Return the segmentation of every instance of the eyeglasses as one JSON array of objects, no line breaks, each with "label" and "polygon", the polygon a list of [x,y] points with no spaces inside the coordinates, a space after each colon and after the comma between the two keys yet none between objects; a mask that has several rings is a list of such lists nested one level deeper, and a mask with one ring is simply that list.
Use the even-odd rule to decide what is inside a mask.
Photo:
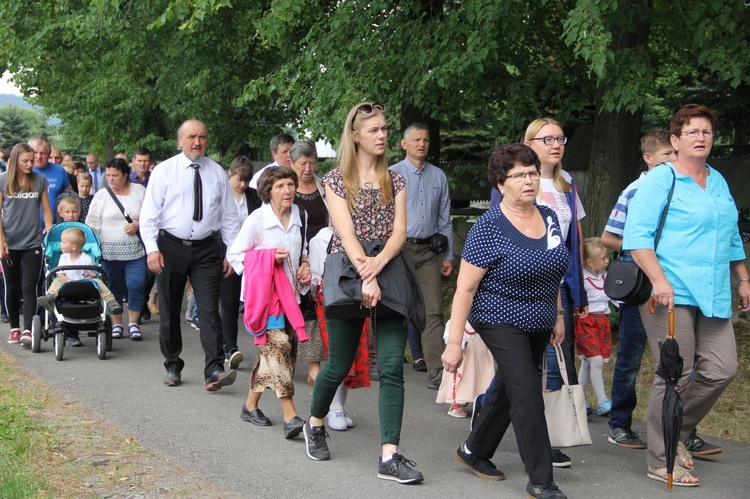
[{"label": "eyeglasses", "polygon": [[694,129],[692,130],[686,131],[681,133],[681,135],[685,135],[690,138],[697,138],[699,134],[703,133],[703,136],[708,137],[710,137],[709,138],[714,136],[714,131],[712,130],[704,130]]},{"label": "eyeglasses", "polygon": [[565,136],[560,136],[556,137],[550,136],[544,136],[546,137],[534,138],[530,140],[541,140],[545,146],[549,146],[553,145],[557,141],[561,145],[566,145],[568,138]]},{"label": "eyeglasses", "polygon": [[383,103],[377,102],[371,103],[373,104],[365,103],[360,105],[357,109],[352,118],[351,129],[354,130],[354,122],[356,118],[357,114],[362,114],[367,117],[372,115],[377,112],[384,113],[386,109]]},{"label": "eyeglasses", "polygon": [[506,178],[511,180],[515,182],[520,182],[524,180],[527,176],[531,181],[535,181],[540,179],[540,173],[537,171],[531,171],[529,172],[512,174],[507,176]]}]

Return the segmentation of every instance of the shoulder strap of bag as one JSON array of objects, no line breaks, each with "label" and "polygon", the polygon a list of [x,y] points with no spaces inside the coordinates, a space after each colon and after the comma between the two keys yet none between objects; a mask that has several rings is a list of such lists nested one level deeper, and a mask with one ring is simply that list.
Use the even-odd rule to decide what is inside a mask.
[{"label": "shoulder strap of bag", "polygon": [[133,223],[133,221],[129,215],[126,212],[123,206],[109,185],[107,184],[106,189],[128,223]]},{"label": "shoulder strap of bag", "polygon": [[675,186],[676,178],[673,168],[670,168],[673,177],[671,187],[668,196],[667,201],[662,211],[660,221],[657,230],[654,243],[654,250],[656,250],[660,238],[664,223],[668,210],[673,194]]},{"label": "shoulder strap of bag", "polygon": [[[569,386],[569,384],[565,362],[561,346],[559,344],[554,347],[557,359],[560,376],[565,386]],[[546,390],[547,382],[547,356],[546,351],[543,356],[542,369],[542,385],[543,391]]]}]

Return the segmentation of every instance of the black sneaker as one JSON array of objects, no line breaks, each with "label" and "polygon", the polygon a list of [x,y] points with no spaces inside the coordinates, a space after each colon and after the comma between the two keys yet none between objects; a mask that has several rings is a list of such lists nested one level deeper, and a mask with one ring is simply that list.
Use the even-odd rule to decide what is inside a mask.
[{"label": "black sneaker", "polygon": [[[565,454],[558,449],[552,449],[552,457],[553,467],[562,468],[567,468],[571,467],[572,463],[570,457]],[[553,495],[549,497],[554,497]]]},{"label": "black sneaker", "polygon": [[326,438],[330,438],[324,426],[317,426],[313,428],[308,420],[303,427],[303,431],[306,442],[306,451],[309,458],[318,461],[326,461],[330,459],[330,453],[326,442]]},{"label": "black sneaker", "polygon": [[533,484],[529,482],[526,487],[526,495],[528,498],[551,499],[567,499],[566,495],[560,491],[553,480],[552,482],[548,482],[539,484]]},{"label": "black sneaker", "polygon": [[379,464],[377,477],[382,479],[394,481],[403,484],[409,484],[421,482],[424,480],[422,473],[412,468],[416,463],[395,452],[391,459],[385,463],[382,462],[382,458],[379,458]]},{"label": "black sneaker", "polygon": [[482,400],[484,396],[484,392],[475,397],[473,404],[472,414],[470,420],[470,431],[472,431],[476,421],[477,420],[483,405]]},{"label": "black sneaker", "polygon": [[69,342],[70,346],[75,347],[82,347],[83,345],[79,337],[77,336],[73,336],[75,337],[69,337]]},{"label": "black sneaker", "polygon": [[632,449],[646,449],[646,444],[640,439],[638,434],[634,432],[629,428],[612,428],[609,433],[608,440],[612,444],[617,445],[623,448]]},{"label": "black sneaker", "polygon": [[413,369],[414,371],[423,372],[427,372],[427,368],[426,363],[423,359],[419,359],[413,362]]},{"label": "black sneaker", "polygon": [[704,456],[718,454],[723,452],[723,448],[706,442],[704,440],[697,436],[697,431],[695,428],[684,442],[684,443],[688,451],[694,456]]},{"label": "black sneaker", "polygon": [[488,459],[477,456],[473,454],[467,454],[463,449],[463,445],[457,449],[455,456],[457,460],[466,466],[479,477],[485,479],[499,481],[504,479],[505,477],[502,471],[498,470],[494,464]]}]

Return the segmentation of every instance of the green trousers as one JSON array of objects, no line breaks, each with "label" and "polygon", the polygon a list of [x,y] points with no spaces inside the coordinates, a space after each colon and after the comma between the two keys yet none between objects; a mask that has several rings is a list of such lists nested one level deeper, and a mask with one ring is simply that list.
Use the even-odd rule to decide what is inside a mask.
[{"label": "green trousers", "polygon": [[[381,365],[379,398],[378,405],[381,434],[381,444],[399,444],[403,416],[404,396],[403,357],[407,339],[407,328],[404,318],[396,319],[377,319],[375,334],[378,357]],[[329,355],[328,360],[316,378],[312,396],[311,415],[317,418],[325,418],[329,411],[330,405],[337,389],[351,369],[365,319],[326,319],[329,341]]]}]

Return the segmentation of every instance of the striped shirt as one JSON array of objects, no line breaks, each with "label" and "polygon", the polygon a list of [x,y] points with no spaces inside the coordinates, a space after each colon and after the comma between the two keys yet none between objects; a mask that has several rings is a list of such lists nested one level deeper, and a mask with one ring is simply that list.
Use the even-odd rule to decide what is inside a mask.
[{"label": "striped shirt", "polygon": [[605,231],[609,232],[622,238],[623,235],[629,204],[643,180],[648,172],[642,172],[638,179],[629,184],[620,194],[616,203],[612,211],[605,227]]}]

